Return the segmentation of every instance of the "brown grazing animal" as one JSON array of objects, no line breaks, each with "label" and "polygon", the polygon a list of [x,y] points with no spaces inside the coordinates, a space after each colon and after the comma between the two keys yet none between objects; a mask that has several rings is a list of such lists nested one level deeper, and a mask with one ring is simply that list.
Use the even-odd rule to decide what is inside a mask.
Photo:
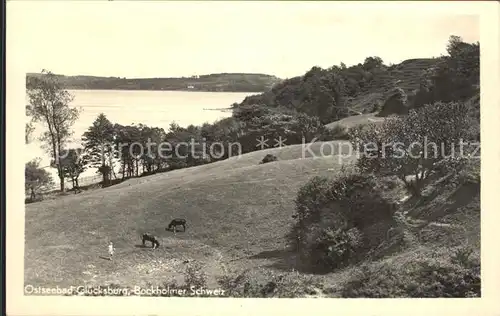
[{"label": "brown grazing animal", "polygon": [[177,218],[175,219],[173,219],[168,226],[167,230],[172,230],[172,228],[175,233],[176,231],[176,226],[182,226],[185,233],[186,229],[186,221],[185,219]]},{"label": "brown grazing animal", "polygon": [[142,243],[144,247],[146,243],[146,241],[148,241],[152,243],[152,248],[155,249],[159,247],[160,245],[160,244],[156,237],[149,233],[146,233],[142,234]]}]

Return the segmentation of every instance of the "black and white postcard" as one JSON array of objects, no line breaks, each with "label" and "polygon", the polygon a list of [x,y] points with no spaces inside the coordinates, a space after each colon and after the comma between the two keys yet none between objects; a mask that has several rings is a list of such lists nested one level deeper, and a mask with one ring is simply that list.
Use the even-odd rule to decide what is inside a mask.
[{"label": "black and white postcard", "polygon": [[499,6],[497,2],[421,2],[197,1],[11,1],[7,1],[7,309],[8,315],[213,315],[326,313],[373,315],[471,314],[499,315],[493,299],[498,296],[497,194],[499,146]]}]

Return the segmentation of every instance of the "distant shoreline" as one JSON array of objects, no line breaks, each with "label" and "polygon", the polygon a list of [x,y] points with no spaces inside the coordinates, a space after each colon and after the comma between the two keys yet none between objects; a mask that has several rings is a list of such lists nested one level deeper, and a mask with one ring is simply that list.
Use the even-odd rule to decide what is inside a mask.
[{"label": "distant shoreline", "polygon": [[266,92],[266,90],[258,91],[224,91],[220,90],[216,91],[208,90],[178,89],[168,89],[170,90],[164,89],[134,89],[112,88],[92,88],[72,87],[63,87],[67,90],[77,90],[100,91],[148,91],[171,92],[190,92],[194,93],[198,92],[223,93],[253,93],[258,94]]},{"label": "distant shoreline", "polygon": [[233,108],[229,107],[227,108],[203,108],[203,110],[208,111],[215,111],[228,112],[233,110]]},{"label": "distant shoreline", "polygon": [[[192,92],[259,93],[267,91],[283,80],[274,76],[263,74],[225,73],[213,74],[197,76],[176,78],[142,78],[136,79],[132,78],[85,76],[69,76],[56,74],[56,77],[64,89],[71,90],[105,90],[128,91],[175,91]],[[30,79],[44,76],[43,74],[37,73],[27,73],[26,78],[27,84]]]}]

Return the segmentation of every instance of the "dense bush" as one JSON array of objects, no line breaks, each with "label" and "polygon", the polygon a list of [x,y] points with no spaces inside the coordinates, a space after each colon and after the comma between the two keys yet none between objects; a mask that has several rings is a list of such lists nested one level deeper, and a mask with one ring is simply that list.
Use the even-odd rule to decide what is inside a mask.
[{"label": "dense bush", "polygon": [[39,194],[34,198],[29,197],[25,198],[25,204],[27,204],[43,201],[43,195],[41,194]]},{"label": "dense bush", "polygon": [[260,163],[261,164],[269,163],[270,162],[277,161],[278,159],[275,155],[269,154],[267,154],[262,160]]},{"label": "dense bush", "polygon": [[329,270],[343,266],[356,260],[373,245],[372,239],[377,237],[365,234],[366,229],[381,222],[391,224],[395,205],[384,197],[373,177],[364,175],[346,173],[335,180],[319,177],[314,177],[299,190],[296,202],[297,220],[288,237],[292,245],[298,252],[303,268],[309,268],[318,271]]},{"label": "dense bush", "polygon": [[399,115],[408,113],[409,109],[408,101],[408,97],[404,90],[398,87],[397,87],[389,92],[389,96],[383,105],[380,111],[377,116],[388,116],[394,114]]},{"label": "dense bush", "polygon": [[218,279],[218,283],[225,292],[228,297],[245,297],[260,298],[269,297],[292,298],[303,297],[309,295],[317,294],[311,278],[297,272],[285,273],[280,273],[276,274],[271,272],[264,273],[264,277],[253,275],[247,271],[239,274],[228,274]]},{"label": "dense bush", "polygon": [[321,141],[326,140],[347,140],[349,139],[349,135],[348,130],[347,128],[339,124],[338,124],[336,125],[335,126],[331,128],[327,128],[320,139]]},{"label": "dense bush", "polygon": [[471,256],[471,252],[464,249],[458,249],[456,253],[449,258],[441,259],[445,254],[439,253],[434,255],[430,254],[425,254],[402,265],[398,265],[385,263],[381,265],[374,264],[361,267],[357,272],[353,274],[342,290],[342,297],[349,298],[363,297],[368,298],[386,298],[409,297],[419,298],[432,297],[456,298],[471,297],[480,297],[481,290],[480,281],[480,264],[478,259]]},{"label": "dense bush", "polygon": [[196,288],[199,288],[206,287],[206,275],[202,268],[202,266],[197,262],[191,263],[193,264],[188,265],[184,274],[185,282],[186,287],[189,288],[193,286]]},{"label": "dense bush", "polygon": [[256,140],[264,138],[271,141],[281,139],[286,141],[286,145],[300,144],[309,142],[322,136],[326,128],[320,121],[318,117],[309,116],[309,115],[292,110],[267,108],[263,106],[253,105],[244,105],[234,110],[235,116],[240,125],[236,137],[232,140],[241,144],[242,153],[246,153],[254,151],[258,149]]},{"label": "dense bush", "polygon": [[355,253],[360,250],[363,242],[363,235],[358,228],[350,228],[352,229],[341,228],[334,230],[330,228],[325,228],[318,233],[320,234],[316,239],[316,251],[324,254],[318,258],[321,266],[337,267],[355,260]]},{"label": "dense bush", "polygon": [[54,183],[51,175],[45,168],[40,167],[40,163],[41,159],[37,158],[25,164],[25,194],[30,196],[24,201],[27,203],[37,202],[42,200],[41,192],[49,189]]},{"label": "dense bush", "polygon": [[382,106],[380,103],[375,103],[374,105],[373,103],[372,109],[367,112],[373,113],[377,113],[381,110]]}]

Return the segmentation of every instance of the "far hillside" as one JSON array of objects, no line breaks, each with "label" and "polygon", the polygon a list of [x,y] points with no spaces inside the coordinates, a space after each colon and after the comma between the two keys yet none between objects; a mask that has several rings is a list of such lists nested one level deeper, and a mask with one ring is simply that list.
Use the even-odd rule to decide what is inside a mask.
[{"label": "far hillside", "polygon": [[[274,76],[264,74],[242,73],[220,73],[218,74],[212,74],[188,77],[172,78],[132,78],[108,77],[86,76],[73,76],[57,75],[59,81],[65,89],[84,89],[91,90],[95,89],[116,90],[162,90],[193,91],[234,92],[260,92],[269,90],[274,84],[282,80]],[[27,80],[33,77],[42,76],[42,74],[34,73],[27,73]]]},{"label": "far hillside", "polygon": [[422,78],[428,70],[439,65],[443,58],[410,59],[395,65],[385,65],[380,57],[367,57],[363,63],[348,67],[343,64],[325,69],[314,67],[304,75],[286,79],[275,85],[272,89],[261,94],[247,97],[240,105],[261,104],[273,107],[280,107],[293,108],[314,115],[319,115],[325,123],[361,113],[375,112],[393,88],[400,87],[406,94],[411,94],[420,87]]},{"label": "far hillside", "polygon": [[[458,36],[451,36],[448,45],[448,55],[430,58],[419,58],[406,60],[398,64],[386,65],[381,58],[376,56],[368,57],[361,63],[348,67],[342,63],[327,68],[313,67],[303,75],[283,80],[264,93],[247,97],[242,103],[232,105],[236,108],[259,105],[267,107],[292,110],[318,117],[324,125],[354,115],[381,112],[379,116],[386,116],[393,113],[401,114],[411,108],[420,106],[434,100],[448,101],[457,99],[465,100],[476,92],[479,82],[479,43],[464,43]],[[400,109],[382,109],[386,102],[393,97],[401,99]]]}]

